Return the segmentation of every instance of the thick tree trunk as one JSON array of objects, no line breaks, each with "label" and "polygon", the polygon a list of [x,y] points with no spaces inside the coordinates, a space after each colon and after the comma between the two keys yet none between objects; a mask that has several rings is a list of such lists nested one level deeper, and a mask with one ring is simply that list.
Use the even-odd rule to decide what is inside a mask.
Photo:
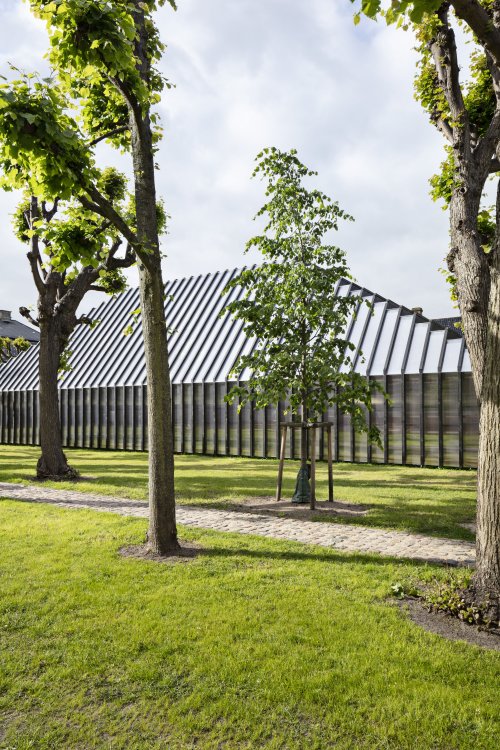
[{"label": "thick tree trunk", "polygon": [[[134,174],[138,241],[141,246],[137,251],[140,286],[141,310],[147,378],[148,413],[149,473],[149,515],[148,546],[156,554],[167,554],[178,549],[175,509],[171,392],[168,361],[167,330],[164,308],[165,296],[157,228],[154,159],[150,118],[144,107],[130,106],[130,121]],[[137,51],[143,67],[140,72],[147,81],[149,66],[145,52],[147,45],[147,36],[143,11],[138,7],[136,18],[138,32]]]},{"label": "thick tree trunk", "polygon": [[490,268],[489,314],[486,335],[486,345],[481,396],[478,471],[477,526],[476,547],[476,571],[474,579],[474,586],[477,600],[490,598],[491,614],[496,620],[500,619],[500,256],[497,250]]},{"label": "thick tree trunk", "polygon": [[[475,601],[479,604],[490,601],[490,615],[497,621],[500,617],[500,257],[498,244],[494,246],[489,257],[481,250],[477,227],[481,181],[475,190],[470,189],[464,193],[459,191],[451,201],[451,235],[453,248],[448,259],[450,268],[456,276],[458,297],[463,329],[471,361],[474,384],[480,408],[480,429],[478,459],[476,569],[472,588]],[[497,244],[500,219],[497,215]],[[497,200],[497,214],[500,210],[500,201]]]},{"label": "thick tree trunk", "polygon": [[78,475],[68,464],[62,446],[61,426],[59,408],[58,381],[58,372],[60,364],[60,324],[56,316],[43,316],[40,320],[39,371],[39,402],[41,455],[37,465],[37,476],[41,479],[55,478],[60,479],[73,479]]}]

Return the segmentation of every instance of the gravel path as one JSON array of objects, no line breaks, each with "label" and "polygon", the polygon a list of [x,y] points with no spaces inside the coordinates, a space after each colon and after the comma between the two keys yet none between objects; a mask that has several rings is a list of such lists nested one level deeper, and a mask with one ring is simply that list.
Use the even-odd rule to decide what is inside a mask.
[{"label": "gravel path", "polygon": [[[190,506],[177,506],[177,520],[182,525],[219,531],[248,534],[300,542],[349,552],[376,553],[387,556],[453,565],[474,565],[475,547],[469,542],[339,523],[327,523],[274,517],[267,515],[229,510],[208,509]],[[29,502],[46,503],[73,509],[81,508],[116,513],[121,515],[146,518],[148,514],[147,506],[144,502],[93,494],[8,483],[0,483],[0,497]]]}]

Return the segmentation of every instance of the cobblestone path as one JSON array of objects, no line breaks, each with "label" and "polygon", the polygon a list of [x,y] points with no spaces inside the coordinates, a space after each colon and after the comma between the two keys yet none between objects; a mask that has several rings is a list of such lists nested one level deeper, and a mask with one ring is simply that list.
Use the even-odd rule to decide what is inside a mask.
[{"label": "cobblestone path", "polygon": [[[300,542],[349,552],[374,553],[388,556],[455,565],[474,565],[474,545],[469,542],[339,523],[317,522],[274,517],[262,514],[186,506],[177,506],[177,520],[182,525],[225,532],[240,533]],[[76,509],[81,508],[115,513],[121,515],[147,518],[148,513],[147,504],[143,502],[100,495],[7,483],[0,483],[0,497],[36,503],[47,503],[66,508]]]}]

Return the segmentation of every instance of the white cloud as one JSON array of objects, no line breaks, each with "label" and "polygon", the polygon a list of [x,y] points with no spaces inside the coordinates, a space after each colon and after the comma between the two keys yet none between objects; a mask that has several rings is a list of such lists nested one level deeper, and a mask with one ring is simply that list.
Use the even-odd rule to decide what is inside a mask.
[{"label": "white cloud", "polygon": [[[410,306],[421,304],[430,316],[450,313],[446,286],[436,270],[447,250],[446,216],[429,199],[427,181],[441,159],[441,142],[412,98],[412,82],[415,60],[408,35],[367,21],[354,28],[350,2],[283,0],[238,0],[237,4],[221,0],[184,0],[174,15],[167,6],[158,13],[161,32],[168,46],[161,68],[177,88],[165,92],[161,105],[166,135],[159,154],[158,188],[172,217],[169,236],[165,239],[166,273],[170,276],[188,275],[244,264],[244,243],[256,230],[251,218],[264,199],[261,182],[249,180],[256,154],[263,146],[296,147],[303,161],[319,171],[318,184],[356,218],[356,223],[342,228],[335,240],[347,249],[354,274],[363,285]],[[4,3],[4,25],[9,38],[2,47],[2,61],[7,53],[26,67],[39,65],[45,42],[43,29],[23,15],[24,3]],[[34,298],[27,265],[24,269],[7,221],[8,201],[1,199],[3,268],[7,269],[0,281],[0,306],[15,307]]]}]

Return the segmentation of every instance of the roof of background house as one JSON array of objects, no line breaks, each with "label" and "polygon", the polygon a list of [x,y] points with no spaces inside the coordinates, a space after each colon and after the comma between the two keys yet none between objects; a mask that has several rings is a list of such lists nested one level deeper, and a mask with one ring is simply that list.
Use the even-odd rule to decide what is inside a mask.
[{"label": "roof of background house", "polygon": [[[464,339],[458,332],[407,308],[342,278],[332,290],[332,296],[359,295],[371,305],[362,304],[349,321],[344,335],[354,344],[353,367],[359,374],[373,376],[470,371],[470,362]],[[225,382],[239,355],[251,352],[257,342],[245,335],[242,321],[235,321],[227,310],[228,303],[242,295],[237,287],[225,296],[221,294],[229,281],[237,275],[240,269],[236,269],[173,280],[166,284],[165,307],[167,322],[171,332],[169,336],[169,359],[172,384]],[[88,315],[101,323],[95,327],[80,326],[71,337],[69,344],[71,370],[60,379],[61,389],[144,385],[146,381],[141,318],[130,313],[140,307],[138,289],[134,288],[105,301]],[[38,388],[38,347],[32,347],[0,368],[0,390],[29,390]],[[122,333],[131,325],[133,330],[128,336]],[[241,374],[242,381],[250,374],[246,372]]]},{"label": "roof of background house", "polygon": [[0,310],[0,337],[4,337],[13,340],[17,338],[23,338],[32,343],[37,343],[40,337],[38,331],[28,326],[21,322],[12,319],[10,311],[4,310]]}]

